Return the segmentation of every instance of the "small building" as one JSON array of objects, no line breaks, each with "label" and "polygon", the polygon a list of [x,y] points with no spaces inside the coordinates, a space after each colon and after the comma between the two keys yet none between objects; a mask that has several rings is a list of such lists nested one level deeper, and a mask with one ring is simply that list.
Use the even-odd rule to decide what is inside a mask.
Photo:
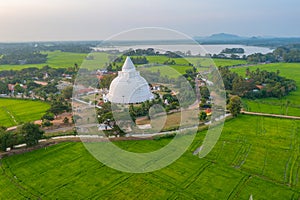
[{"label": "small building", "polygon": [[262,85],[256,85],[256,88],[260,90],[261,90],[265,87]]},{"label": "small building", "polygon": [[211,108],[207,108],[205,111],[205,112],[207,115],[208,116],[212,115],[212,109]]},{"label": "small building", "polygon": [[158,84],[152,84],[152,91],[160,91],[161,90],[161,86]]}]

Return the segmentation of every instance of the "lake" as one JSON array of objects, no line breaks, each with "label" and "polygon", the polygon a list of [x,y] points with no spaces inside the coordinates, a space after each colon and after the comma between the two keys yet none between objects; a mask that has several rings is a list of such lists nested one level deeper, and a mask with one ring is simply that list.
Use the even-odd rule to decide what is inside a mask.
[{"label": "lake", "polygon": [[270,53],[274,50],[266,47],[251,46],[241,45],[232,45],[228,44],[222,45],[204,45],[188,44],[164,45],[160,45],[154,44],[156,45],[128,45],[124,46],[104,47],[98,47],[93,49],[100,51],[113,50],[118,50],[122,52],[122,51],[130,49],[142,49],[153,48],[157,51],[163,53],[166,51],[180,51],[185,53],[189,51],[190,51],[192,55],[204,55],[208,53],[213,54],[217,54],[221,53],[221,51],[227,48],[242,48],[246,51],[245,52],[244,54],[238,54],[241,55],[250,55],[256,53],[261,53],[263,54]]}]

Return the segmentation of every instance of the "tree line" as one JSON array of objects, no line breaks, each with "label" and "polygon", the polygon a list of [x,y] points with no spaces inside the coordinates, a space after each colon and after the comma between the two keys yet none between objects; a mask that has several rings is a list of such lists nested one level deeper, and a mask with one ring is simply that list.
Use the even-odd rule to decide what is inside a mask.
[{"label": "tree line", "polygon": [[14,65],[33,64],[41,64],[46,62],[47,60],[47,54],[43,54],[38,51],[33,51],[29,49],[17,49],[17,50],[10,52],[2,54],[2,55],[0,58],[0,65]]}]

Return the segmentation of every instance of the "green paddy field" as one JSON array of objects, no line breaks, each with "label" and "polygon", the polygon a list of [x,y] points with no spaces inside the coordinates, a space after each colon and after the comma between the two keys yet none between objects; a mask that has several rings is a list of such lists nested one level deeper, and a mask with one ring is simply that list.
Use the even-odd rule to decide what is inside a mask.
[{"label": "green paddy field", "polygon": [[0,125],[4,126],[9,127],[15,126],[21,123],[32,121],[39,120],[42,116],[50,107],[50,105],[44,102],[38,101],[26,100],[14,99],[4,98],[0,98]]},{"label": "green paddy field", "polygon": [[[300,199],[300,191],[299,175],[300,163],[300,152],[299,148],[300,140],[299,130],[300,126],[300,121],[243,115],[226,123],[221,138],[211,153],[202,160],[192,154],[195,149],[201,145],[205,131],[199,133],[193,144],[182,157],[169,166],[158,171],[141,174],[133,174],[120,172],[110,168],[97,161],[84,147],[82,143],[70,142],[63,143],[20,155],[11,156],[1,160],[0,177],[0,199],[227,199],[248,200],[252,193],[254,199]],[[162,139],[151,141],[126,141],[118,142],[118,146],[130,151],[147,152],[161,147],[168,143],[170,139]]]}]

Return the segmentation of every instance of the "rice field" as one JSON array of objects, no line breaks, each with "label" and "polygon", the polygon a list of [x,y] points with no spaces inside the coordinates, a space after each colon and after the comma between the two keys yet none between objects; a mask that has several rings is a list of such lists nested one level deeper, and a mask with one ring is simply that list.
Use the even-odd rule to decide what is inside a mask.
[{"label": "rice field", "polygon": [[[81,143],[68,142],[45,148],[21,155],[12,156],[1,160],[0,184],[1,188],[0,199],[142,199],[243,199],[248,200],[252,193],[254,199],[299,199],[300,195],[299,170],[299,147],[300,137],[297,130],[300,126],[300,121],[242,115],[225,123],[221,138],[211,153],[205,159],[200,159],[192,153],[202,142],[205,131],[198,134],[193,144],[181,158],[167,167],[155,172],[140,174],[133,174],[120,172],[105,166],[90,155]],[[171,139],[162,139],[150,141],[128,141],[116,142],[118,146],[129,151],[148,152],[159,148],[167,144]]]},{"label": "rice field", "polygon": [[0,98],[0,125],[8,127],[10,127],[18,125],[22,123],[32,121],[39,120],[42,116],[50,107],[50,105],[44,102],[27,100],[13,99]]}]

